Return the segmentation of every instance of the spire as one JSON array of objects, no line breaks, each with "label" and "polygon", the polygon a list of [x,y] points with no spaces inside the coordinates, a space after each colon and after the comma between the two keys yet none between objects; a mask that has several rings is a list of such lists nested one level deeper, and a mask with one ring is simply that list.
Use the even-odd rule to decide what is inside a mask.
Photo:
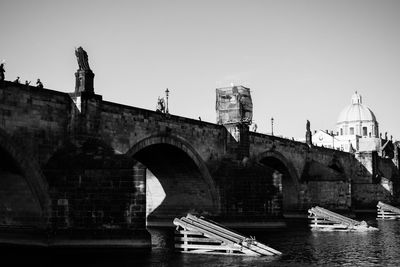
[{"label": "spire", "polygon": [[362,99],[361,95],[358,94],[356,90],[355,92],[352,96],[351,103],[354,104],[362,104]]}]

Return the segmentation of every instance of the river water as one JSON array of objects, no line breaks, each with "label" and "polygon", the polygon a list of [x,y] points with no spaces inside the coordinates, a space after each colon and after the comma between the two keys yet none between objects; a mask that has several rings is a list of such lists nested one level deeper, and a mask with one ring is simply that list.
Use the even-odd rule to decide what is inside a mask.
[{"label": "river water", "polygon": [[[98,267],[109,266],[121,267],[130,266],[171,266],[175,267],[184,266],[205,266],[209,267],[214,266],[400,266],[400,221],[377,221],[372,219],[366,221],[369,225],[378,227],[380,231],[362,232],[317,232],[309,230],[306,224],[294,224],[282,229],[253,229],[239,230],[243,234],[255,236],[257,240],[266,244],[282,252],[282,256],[266,257],[189,254],[174,252],[174,228],[150,228],[153,246],[151,252],[143,252],[135,251],[123,254],[103,253],[93,252],[87,255],[77,254],[71,255],[65,254],[53,257],[47,266],[66,266],[70,267],[81,266],[94,266]],[[50,257],[37,256],[30,259],[28,266],[44,266]],[[8,266],[2,264],[0,259],[0,266]],[[19,254],[21,259],[23,254]]]},{"label": "river water", "polygon": [[257,237],[256,239],[282,252],[282,256],[274,257],[261,257],[239,256],[182,254],[172,253],[172,242],[167,231],[151,230],[155,246],[149,258],[143,262],[143,266],[266,266],[400,266],[400,221],[367,221],[370,225],[378,227],[380,231],[360,232],[320,232],[310,231],[307,227],[299,226],[290,226],[286,229],[272,230],[248,230],[240,232]]}]

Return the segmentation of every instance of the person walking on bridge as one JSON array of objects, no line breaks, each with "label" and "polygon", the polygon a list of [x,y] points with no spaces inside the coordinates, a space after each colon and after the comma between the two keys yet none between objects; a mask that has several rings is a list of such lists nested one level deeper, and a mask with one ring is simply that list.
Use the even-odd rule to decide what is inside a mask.
[{"label": "person walking on bridge", "polygon": [[5,79],[5,74],[4,76],[5,71],[4,67],[4,63],[1,63],[0,66],[0,81],[4,81]]}]

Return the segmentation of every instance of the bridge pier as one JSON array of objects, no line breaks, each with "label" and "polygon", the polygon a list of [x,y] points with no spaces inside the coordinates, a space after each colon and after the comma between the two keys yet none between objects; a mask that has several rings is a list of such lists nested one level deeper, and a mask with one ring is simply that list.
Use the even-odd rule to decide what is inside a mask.
[{"label": "bridge pier", "polygon": [[71,247],[75,246],[90,247],[120,247],[151,248],[151,239],[145,225],[145,185],[146,179],[144,166],[130,158],[124,155],[115,154],[113,150],[101,141],[94,139],[84,141],[67,144],[57,152],[48,162],[44,168],[44,173],[49,183],[52,202],[52,210],[48,233],[48,246],[64,246]]}]

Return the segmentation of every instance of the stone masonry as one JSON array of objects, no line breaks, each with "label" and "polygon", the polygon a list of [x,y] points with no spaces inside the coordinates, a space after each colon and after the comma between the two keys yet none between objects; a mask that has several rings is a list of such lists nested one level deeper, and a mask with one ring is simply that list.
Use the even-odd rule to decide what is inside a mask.
[{"label": "stone masonry", "polygon": [[0,168],[0,224],[11,229],[24,227],[41,234],[37,242],[52,246],[84,246],[150,247],[150,237],[146,229],[146,168],[150,170],[160,182],[166,193],[166,197],[158,208],[149,215],[154,219],[172,219],[190,212],[237,221],[274,219],[296,212],[301,214],[312,205],[319,205],[336,210],[348,210],[362,208],[373,208],[378,200],[397,202],[399,171],[390,159],[385,159],[373,154],[356,155],[335,150],[311,146],[307,144],[273,136],[251,132],[246,124],[238,124],[240,139],[235,138],[223,124],[219,125],[168,114],[107,102],[93,92],[82,89],[70,94],[3,81],[0,84],[0,154],[2,161]]}]

